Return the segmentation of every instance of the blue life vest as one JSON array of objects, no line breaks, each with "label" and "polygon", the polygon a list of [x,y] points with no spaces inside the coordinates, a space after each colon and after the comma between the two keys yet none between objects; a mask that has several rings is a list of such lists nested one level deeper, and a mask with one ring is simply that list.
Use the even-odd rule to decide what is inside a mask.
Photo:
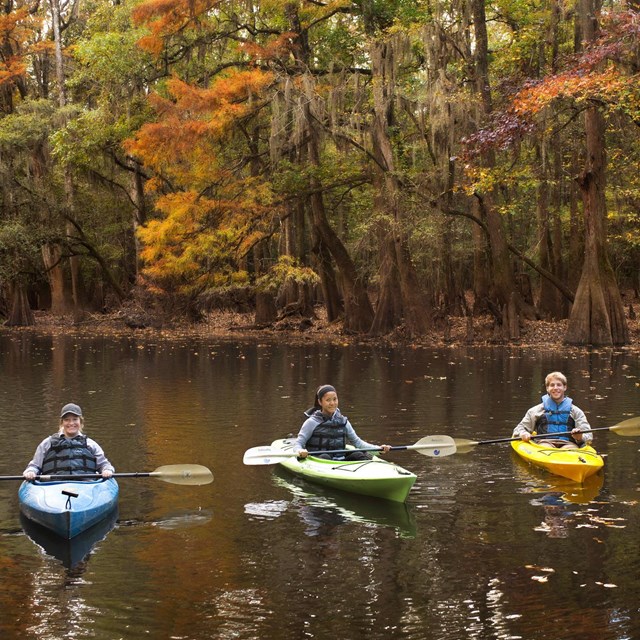
[{"label": "blue life vest", "polygon": [[[571,431],[575,426],[575,421],[570,415],[572,404],[572,399],[566,396],[559,405],[547,394],[542,397],[542,401],[545,413],[536,421],[536,430],[538,434],[550,434]],[[559,439],[576,442],[571,436],[566,435],[556,436]]]},{"label": "blue life vest", "polygon": [[331,418],[326,418],[321,411],[317,410],[310,415],[308,411],[305,414],[319,421],[305,447],[309,452],[331,450],[344,450],[346,447],[346,431],[347,417],[340,414]]},{"label": "blue life vest", "polygon": [[55,434],[50,437],[51,445],[44,458],[40,475],[78,474],[97,473],[97,464],[95,454],[88,448],[86,436],[80,434],[72,438],[66,438],[60,434]]}]

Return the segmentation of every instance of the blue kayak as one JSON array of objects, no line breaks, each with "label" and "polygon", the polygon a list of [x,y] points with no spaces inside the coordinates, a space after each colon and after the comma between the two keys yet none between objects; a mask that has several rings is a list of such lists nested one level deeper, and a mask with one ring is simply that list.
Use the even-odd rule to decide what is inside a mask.
[{"label": "blue kayak", "polygon": [[39,481],[26,481],[21,484],[18,493],[21,511],[28,519],[48,529],[65,539],[73,538],[107,517],[117,507],[119,488],[115,478],[102,479],[96,480],[66,480],[45,482]]}]

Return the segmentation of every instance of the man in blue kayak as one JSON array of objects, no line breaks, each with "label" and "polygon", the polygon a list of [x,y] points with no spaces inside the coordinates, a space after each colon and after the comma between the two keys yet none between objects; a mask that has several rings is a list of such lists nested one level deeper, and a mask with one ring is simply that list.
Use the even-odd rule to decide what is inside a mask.
[{"label": "man in blue kayak", "polygon": [[96,473],[105,478],[110,478],[114,472],[114,468],[106,457],[103,450],[97,442],[87,437],[83,433],[84,420],[81,409],[77,404],[69,403],[61,409],[59,432],[44,439],[38,446],[33,458],[29,463],[23,473],[26,480],[33,480],[38,475],[66,475]]},{"label": "man in blue kayak", "polygon": [[547,392],[542,398],[542,402],[529,409],[522,420],[514,429],[513,436],[526,442],[530,440],[533,434],[541,435],[545,436],[533,439],[537,444],[551,446],[559,448],[577,448],[591,443],[593,438],[590,425],[583,411],[573,404],[572,399],[566,396],[567,384],[567,378],[560,372],[556,371],[548,374],[545,379],[545,385]]}]

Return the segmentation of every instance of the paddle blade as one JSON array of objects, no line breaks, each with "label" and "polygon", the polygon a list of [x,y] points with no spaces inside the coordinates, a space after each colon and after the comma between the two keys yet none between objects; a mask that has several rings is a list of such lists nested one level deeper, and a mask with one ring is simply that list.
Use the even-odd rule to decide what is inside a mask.
[{"label": "paddle blade", "polygon": [[155,477],[168,483],[184,485],[204,485],[213,482],[213,473],[206,467],[201,465],[191,464],[183,464],[181,465],[167,465],[159,467],[149,474],[151,477]]},{"label": "paddle blade", "polygon": [[640,417],[634,417],[621,422],[619,424],[609,427],[609,430],[612,431],[618,435],[625,436],[640,436]]},{"label": "paddle blade", "polygon": [[454,441],[456,448],[456,452],[465,454],[471,452],[475,446],[481,443],[475,441],[466,439],[456,438],[455,437]]},{"label": "paddle blade", "polygon": [[442,457],[455,454],[457,449],[454,439],[449,436],[425,436],[413,445],[407,447],[406,449],[415,450],[423,455],[431,457]]},{"label": "paddle blade", "polygon": [[295,457],[295,454],[289,452],[285,452],[274,450],[271,446],[259,446],[248,449],[243,456],[243,463],[246,465],[270,465],[279,463],[282,458],[291,457]]}]

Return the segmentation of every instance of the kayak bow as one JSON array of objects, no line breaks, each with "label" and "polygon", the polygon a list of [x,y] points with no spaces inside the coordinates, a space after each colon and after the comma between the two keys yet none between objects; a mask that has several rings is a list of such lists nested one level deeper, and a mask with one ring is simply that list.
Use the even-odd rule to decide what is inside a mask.
[{"label": "kayak bow", "polygon": [[27,518],[66,539],[71,539],[106,518],[117,506],[119,488],[115,478],[79,481],[56,481],[52,482],[26,481],[21,484],[18,492],[21,511]]},{"label": "kayak bow", "polygon": [[512,449],[522,458],[535,466],[545,469],[553,474],[570,479],[576,482],[583,483],[585,479],[597,473],[604,466],[604,459],[590,446],[584,446],[578,449],[562,449],[547,445],[542,445],[533,441],[525,442],[521,440],[511,442]]}]

